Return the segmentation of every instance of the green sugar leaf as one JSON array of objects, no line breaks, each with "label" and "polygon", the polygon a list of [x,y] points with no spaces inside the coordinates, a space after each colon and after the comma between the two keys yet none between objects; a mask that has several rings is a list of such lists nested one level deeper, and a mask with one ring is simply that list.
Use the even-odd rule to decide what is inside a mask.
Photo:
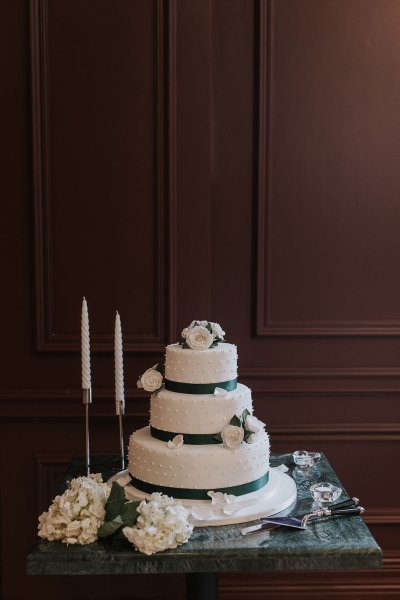
[{"label": "green sugar leaf", "polygon": [[244,424],[248,415],[249,416],[251,414],[248,409],[245,409],[242,414],[242,419]]},{"label": "green sugar leaf", "polygon": [[230,424],[234,426],[241,427],[242,423],[241,419],[236,415],[234,415],[230,421]]}]

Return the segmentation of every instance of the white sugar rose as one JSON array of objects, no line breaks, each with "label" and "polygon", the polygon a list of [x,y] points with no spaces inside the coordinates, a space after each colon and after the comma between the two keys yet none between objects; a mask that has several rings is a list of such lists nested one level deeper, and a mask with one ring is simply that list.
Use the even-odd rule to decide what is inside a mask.
[{"label": "white sugar rose", "polygon": [[249,431],[255,433],[261,431],[265,428],[265,424],[254,416],[249,414],[246,418],[245,424],[245,428]]},{"label": "white sugar rose", "polygon": [[153,367],[145,371],[145,373],[141,376],[140,381],[142,386],[146,391],[150,392],[154,392],[160,389],[163,382],[163,378],[162,374]]},{"label": "white sugar rose", "polygon": [[181,333],[181,337],[185,339],[186,339],[187,336],[190,330],[190,327],[187,327],[183,329]]},{"label": "white sugar rose", "polygon": [[218,338],[222,340],[224,339],[225,333],[222,329],[220,325],[217,323],[211,323],[212,332],[213,336]]},{"label": "white sugar rose", "polygon": [[255,433],[251,433],[246,439],[246,443],[251,444],[255,442],[256,440],[256,435]]},{"label": "white sugar rose", "polygon": [[194,350],[204,350],[210,348],[213,342],[213,337],[211,333],[205,327],[201,326],[194,326],[188,333],[186,338],[186,342],[189,347]]},{"label": "white sugar rose", "polygon": [[235,426],[230,424],[225,426],[221,432],[222,441],[225,448],[232,449],[239,447],[244,437],[244,432],[242,427]]}]

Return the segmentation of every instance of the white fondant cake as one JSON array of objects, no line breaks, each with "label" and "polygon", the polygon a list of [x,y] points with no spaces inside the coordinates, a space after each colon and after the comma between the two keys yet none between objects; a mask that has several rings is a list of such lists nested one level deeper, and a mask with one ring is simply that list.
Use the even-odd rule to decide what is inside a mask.
[{"label": "white fondant cake", "polygon": [[184,343],[167,345],[165,359],[165,380],[163,366],[157,365],[146,371],[139,379],[138,386],[152,392],[150,408],[150,425],[131,434],[129,449],[129,470],[135,487],[145,493],[160,491],[174,497],[194,500],[209,499],[208,491],[214,491],[242,496],[263,488],[268,481],[269,463],[269,440],[263,424],[253,416],[251,392],[249,388],[237,382],[237,353],[236,346],[222,341],[224,333],[217,324],[204,321],[195,321],[182,332]]}]

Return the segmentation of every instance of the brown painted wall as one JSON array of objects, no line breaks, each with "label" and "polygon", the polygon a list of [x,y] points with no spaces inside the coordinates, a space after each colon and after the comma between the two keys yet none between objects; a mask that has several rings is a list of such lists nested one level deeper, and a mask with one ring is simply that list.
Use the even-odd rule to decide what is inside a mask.
[{"label": "brown painted wall", "polygon": [[385,553],[384,570],[369,572],[222,575],[220,579],[220,598],[347,598],[359,595],[376,599],[400,594],[400,489],[396,472],[400,434],[400,274],[400,172],[397,164],[400,153],[400,13],[398,0],[62,0],[13,0],[2,7],[0,67],[2,78],[2,159],[1,312],[3,316],[0,393],[1,472],[1,589],[4,600],[43,598],[183,598],[183,577],[77,578],[26,577],[24,562],[35,534],[37,514],[48,506],[70,456],[82,453],[84,437],[80,386],[79,325],[81,297],[87,296],[91,320],[94,399],[91,426],[93,454],[118,453],[118,438],[113,399],[112,331],[116,308],[123,321],[127,394],[126,436],[148,420],[148,398],[135,389],[137,374],[161,357],[163,349],[194,316],[219,321],[239,348],[240,379],[252,388],[257,415],[267,422],[274,450],[290,452],[299,447],[324,451],[350,493],[359,496],[368,509],[366,520]]}]

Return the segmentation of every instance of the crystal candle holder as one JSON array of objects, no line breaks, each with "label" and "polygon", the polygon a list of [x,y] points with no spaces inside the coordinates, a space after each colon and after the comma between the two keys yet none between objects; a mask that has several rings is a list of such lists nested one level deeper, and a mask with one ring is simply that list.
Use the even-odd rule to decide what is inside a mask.
[{"label": "crystal candle holder", "polygon": [[341,488],[329,482],[319,482],[314,484],[310,488],[310,492],[313,499],[317,502],[322,503],[326,502],[328,503],[335,502],[340,496],[342,492]]},{"label": "crystal candle holder", "polygon": [[295,463],[297,467],[305,469],[313,467],[320,459],[321,457],[320,453],[316,452],[309,452],[305,450],[298,450],[293,452],[292,456]]}]

